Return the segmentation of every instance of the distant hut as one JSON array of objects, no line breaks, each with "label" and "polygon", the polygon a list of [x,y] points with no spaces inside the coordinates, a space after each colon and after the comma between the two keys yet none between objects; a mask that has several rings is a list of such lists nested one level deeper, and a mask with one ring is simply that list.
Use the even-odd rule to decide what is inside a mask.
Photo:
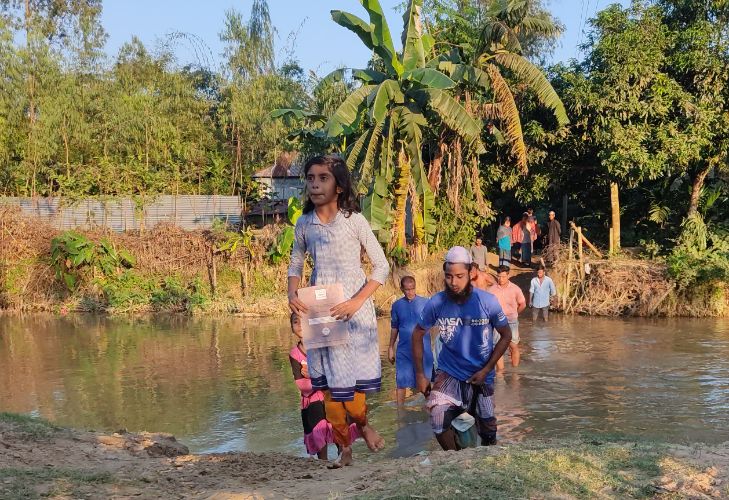
[{"label": "distant hut", "polygon": [[275,164],[254,173],[252,177],[258,182],[261,188],[261,198],[259,202],[250,205],[246,217],[247,222],[253,226],[262,227],[267,224],[286,221],[289,197],[301,197],[304,185],[301,175],[301,165],[295,163],[298,155],[294,153],[282,153],[277,158]]}]

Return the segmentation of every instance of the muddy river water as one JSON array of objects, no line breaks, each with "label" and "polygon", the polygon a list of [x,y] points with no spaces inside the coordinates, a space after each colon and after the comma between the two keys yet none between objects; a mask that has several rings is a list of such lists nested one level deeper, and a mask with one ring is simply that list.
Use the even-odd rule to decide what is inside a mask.
[{"label": "muddy river water", "polygon": [[[0,316],[0,411],[31,413],[65,426],[110,431],[121,429],[171,432],[196,452],[275,450],[304,455],[298,397],[287,355],[294,343],[286,321],[233,318],[146,317],[139,319],[75,316],[61,318],[48,315]],[[718,443],[729,440],[729,320],[667,319],[642,320],[552,316],[549,324],[522,319],[522,364],[499,375],[495,385],[500,440],[515,441],[531,437],[563,437],[609,433],[669,441]],[[370,399],[372,424],[387,438],[389,455],[404,456],[435,447],[420,397],[411,397],[403,410],[393,405],[394,369],[385,359],[389,322],[380,319],[384,390]]]}]

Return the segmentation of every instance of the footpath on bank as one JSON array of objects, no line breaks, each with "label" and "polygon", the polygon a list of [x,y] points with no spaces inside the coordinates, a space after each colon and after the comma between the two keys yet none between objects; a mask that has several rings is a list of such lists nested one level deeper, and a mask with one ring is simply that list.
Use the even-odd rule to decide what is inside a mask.
[{"label": "footpath on bank", "polygon": [[564,440],[535,440],[455,452],[433,452],[400,459],[383,458],[357,462],[354,466],[332,471],[323,462],[276,453],[238,453],[190,455],[185,446],[166,434],[130,433],[123,430],[113,434],[59,428],[45,421],[19,415],[0,413],[0,499],[64,498],[200,498],[223,499],[262,498],[566,498],[652,498],[665,496],[671,498],[729,498],[729,450],[728,446],[682,445],[622,440],[595,436]]}]

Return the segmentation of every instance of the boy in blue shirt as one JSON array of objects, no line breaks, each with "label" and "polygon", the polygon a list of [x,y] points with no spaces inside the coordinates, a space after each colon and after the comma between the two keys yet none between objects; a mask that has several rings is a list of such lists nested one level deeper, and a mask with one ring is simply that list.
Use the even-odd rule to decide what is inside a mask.
[{"label": "boy in blue shirt", "polygon": [[[416,279],[411,276],[406,276],[401,279],[400,286],[404,296],[393,303],[391,313],[391,331],[388,358],[391,363],[395,363],[396,373],[396,399],[398,406],[403,405],[406,394],[406,389],[416,389],[415,372],[413,363],[411,339],[413,330],[428,299],[416,294]],[[426,334],[422,339],[424,356],[423,367],[427,377],[432,377],[433,369],[433,358],[430,335]],[[395,344],[397,340],[397,347],[395,356]]]},{"label": "boy in blue shirt", "polygon": [[[496,296],[472,286],[470,278],[471,255],[464,247],[452,247],[447,254],[443,268],[445,277],[444,290],[433,296],[424,308],[417,326],[413,332],[412,341],[417,387],[427,398],[426,405],[430,412],[431,426],[441,447],[445,450],[457,450],[455,434],[451,427],[451,421],[471,406],[472,398],[476,398],[474,415],[482,446],[496,444],[496,419],[494,415],[493,391],[494,370],[497,360],[503,356],[511,340],[511,330]],[[436,326],[442,341],[442,349],[438,357],[438,369],[432,387],[424,370],[422,340],[426,332]],[[494,328],[501,335],[498,343],[494,345]]]}]

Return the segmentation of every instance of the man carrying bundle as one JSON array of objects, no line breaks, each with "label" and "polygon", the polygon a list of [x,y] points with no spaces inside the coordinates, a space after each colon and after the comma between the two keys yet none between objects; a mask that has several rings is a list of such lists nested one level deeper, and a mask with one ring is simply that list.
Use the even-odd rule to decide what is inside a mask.
[{"label": "man carrying bundle", "polygon": [[[482,446],[496,444],[496,419],[494,415],[493,386],[495,364],[507,349],[511,338],[511,333],[507,319],[495,297],[489,293],[474,287],[471,282],[471,255],[464,247],[453,247],[448,252],[443,266],[445,278],[444,290],[433,296],[423,310],[419,321],[413,332],[412,345],[417,387],[427,398],[426,405],[430,413],[431,426],[441,447],[445,450],[455,450],[460,448],[455,431],[451,424],[463,414],[472,413]],[[436,326],[442,342],[442,348],[438,356],[438,368],[432,388],[429,379],[424,370],[422,340],[426,332]],[[499,332],[501,339],[494,345],[494,328]]]}]

